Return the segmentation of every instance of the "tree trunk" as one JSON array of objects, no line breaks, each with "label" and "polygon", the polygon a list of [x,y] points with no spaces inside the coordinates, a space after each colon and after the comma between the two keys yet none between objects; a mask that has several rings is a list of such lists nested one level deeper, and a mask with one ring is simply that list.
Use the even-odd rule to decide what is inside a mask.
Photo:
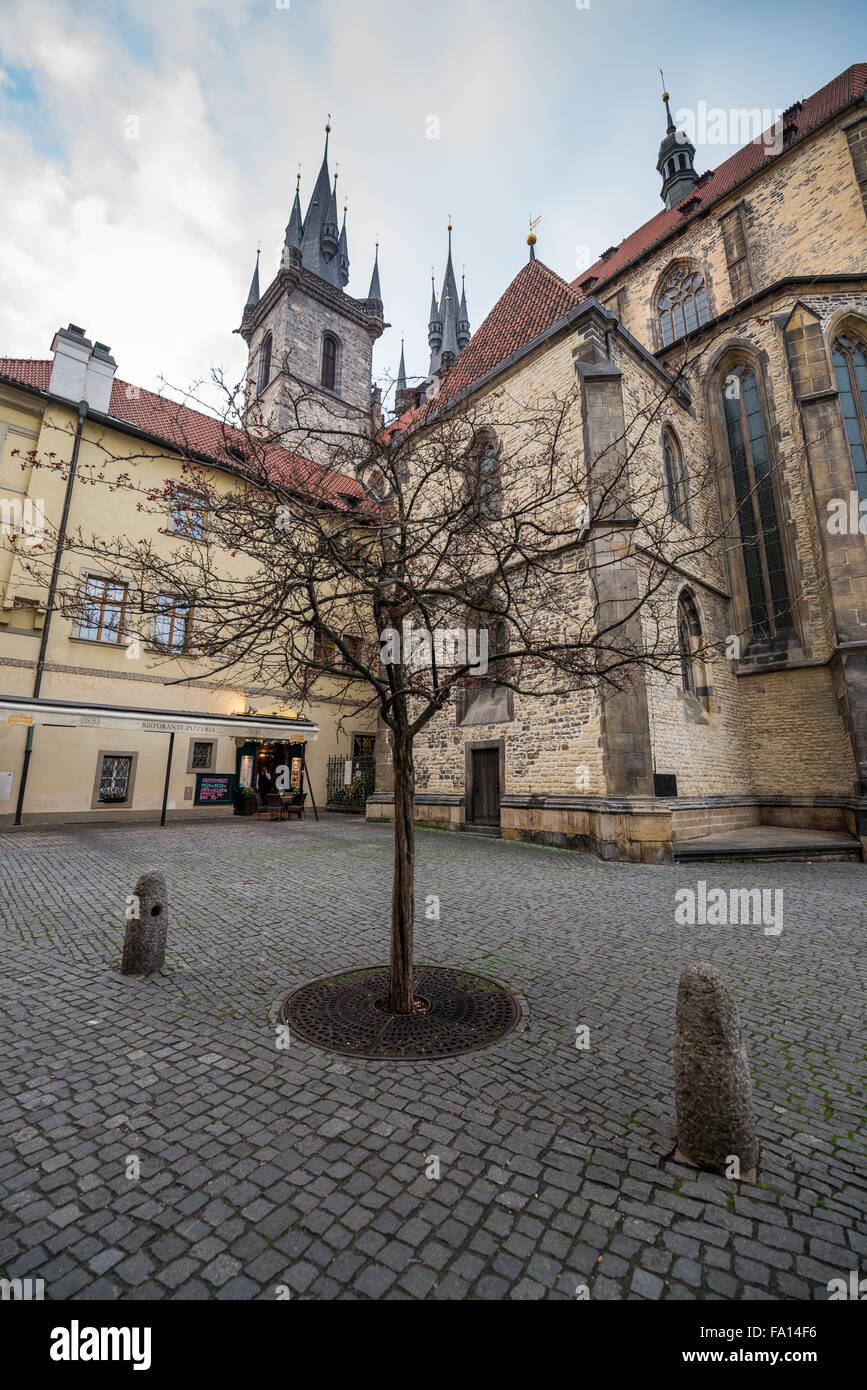
[{"label": "tree trunk", "polygon": [[390,1011],[397,1014],[410,1014],[413,1010],[413,934],[414,912],[414,768],[412,740],[406,727],[392,733],[394,788],[394,867],[392,903],[391,943],[388,1003]]}]

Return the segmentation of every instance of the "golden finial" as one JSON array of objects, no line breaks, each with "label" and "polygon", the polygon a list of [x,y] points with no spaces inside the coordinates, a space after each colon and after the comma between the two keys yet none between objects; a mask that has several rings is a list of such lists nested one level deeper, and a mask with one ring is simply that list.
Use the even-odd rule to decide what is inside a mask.
[{"label": "golden finial", "polygon": [[335,163],[334,177],[335,185],[339,175],[339,161]]},{"label": "golden finial", "polygon": [[328,113],[327,122],[325,128],[326,133],[331,133],[331,113]]},{"label": "golden finial", "polygon": [[665,86],[663,70],[660,68],[659,70],[661,78],[663,90],[662,97],[663,102],[669,101],[670,95]]},{"label": "golden finial", "polygon": [[296,193],[300,192],[301,166],[299,162],[298,166],[296,178]]},{"label": "golden finial", "polygon": [[535,219],[530,219],[529,233],[526,239],[526,244],[532,247],[536,244],[537,238],[535,234],[535,227],[542,219],[541,215]]}]

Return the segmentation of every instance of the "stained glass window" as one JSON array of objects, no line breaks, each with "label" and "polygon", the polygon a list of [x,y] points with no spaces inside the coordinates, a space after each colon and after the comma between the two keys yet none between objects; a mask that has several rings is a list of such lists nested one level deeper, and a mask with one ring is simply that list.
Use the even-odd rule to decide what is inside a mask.
[{"label": "stained glass window", "polygon": [[790,604],[782,543],[771,471],[771,461],[764,412],[755,373],[750,367],[741,366],[728,374],[723,391],[726,428],[752,627],[757,634],[770,637],[779,629],[790,625]]},{"label": "stained glass window", "polygon": [[843,336],[834,344],[833,363],[859,498],[867,501],[867,350],[861,342],[849,336]]},{"label": "stained glass window", "polygon": [[663,345],[667,345],[695,329],[709,320],[710,314],[705,284],[701,273],[690,266],[680,263],[672,267],[667,274],[659,293],[657,302]]}]

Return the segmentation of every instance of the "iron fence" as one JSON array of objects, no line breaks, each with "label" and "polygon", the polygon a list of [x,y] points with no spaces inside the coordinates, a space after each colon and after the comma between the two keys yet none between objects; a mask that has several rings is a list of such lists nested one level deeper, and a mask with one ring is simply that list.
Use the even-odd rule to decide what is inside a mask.
[{"label": "iron fence", "polygon": [[327,797],[326,810],[346,812],[362,812],[368,797],[373,792],[375,785],[375,758],[370,756],[347,759],[337,755],[329,757],[327,776]]}]

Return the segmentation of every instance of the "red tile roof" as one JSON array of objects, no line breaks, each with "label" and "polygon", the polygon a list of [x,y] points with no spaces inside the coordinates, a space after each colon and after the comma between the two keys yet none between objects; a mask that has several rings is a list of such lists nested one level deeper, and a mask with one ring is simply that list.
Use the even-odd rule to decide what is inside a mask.
[{"label": "red tile roof", "polygon": [[[767,150],[760,141],[751,141],[712,172],[674,208],[663,210],[620,243],[612,256],[601,257],[571,283],[576,290],[592,276],[597,280],[587,291],[596,295],[601,287],[645,254],[661,244],[686,224],[681,210],[690,199],[695,199],[695,210],[689,212],[692,218],[706,211],[751,176],[767,166],[780,155]],[[862,97],[867,89],[867,64],[855,64],[804,101],[794,120],[796,134],[781,153],[785,153],[828,120]]]},{"label": "red tile roof", "polygon": [[436,403],[442,405],[453,399],[505,359],[530,342],[582,302],[585,297],[539,260],[531,259],[522,268],[460,354],[445,379]]},{"label": "red tile roof", "polygon": [[[153,436],[180,452],[202,455],[219,465],[237,471],[242,467],[227,451],[233,447],[249,455],[250,443],[244,432],[202,412],[116,378],[113,382],[109,413],[115,419]],[[259,461],[274,481],[331,505],[355,507],[366,498],[364,490],[356,480],[273,444],[264,444]],[[45,391],[49,389],[52,360],[0,358],[0,379]]]}]

